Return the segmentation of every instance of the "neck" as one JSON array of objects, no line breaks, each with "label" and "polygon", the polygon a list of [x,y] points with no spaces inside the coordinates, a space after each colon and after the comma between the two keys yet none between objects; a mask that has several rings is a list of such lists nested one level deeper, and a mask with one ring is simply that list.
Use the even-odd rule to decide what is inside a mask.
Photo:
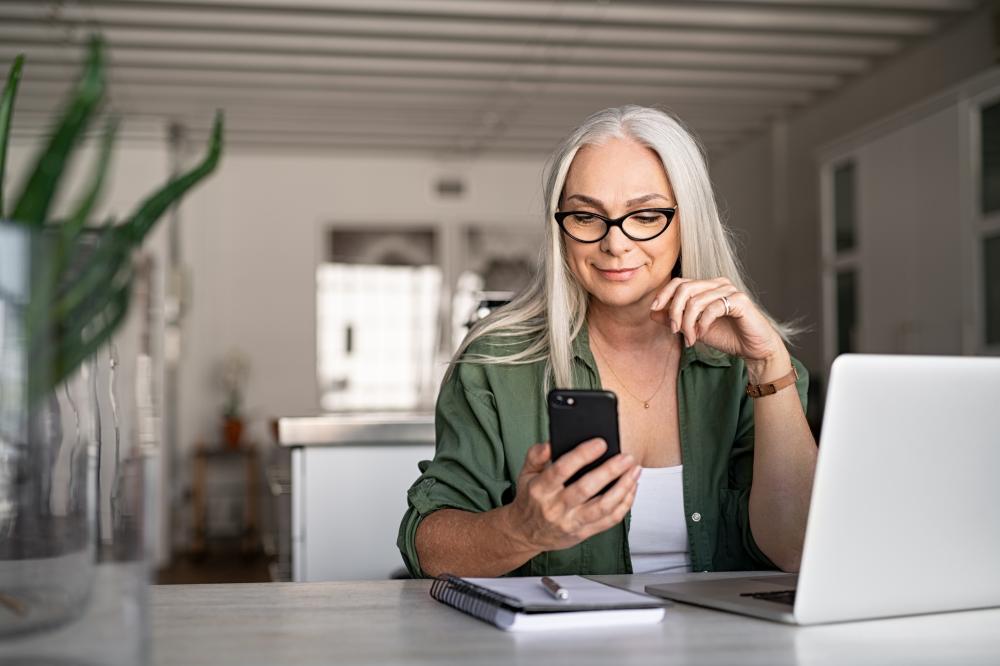
[{"label": "neck", "polygon": [[650,318],[648,306],[644,301],[630,307],[610,307],[591,299],[588,311],[587,319],[591,337],[596,333],[605,346],[613,349],[638,351],[662,346],[667,339],[674,343],[675,338],[666,327]]}]

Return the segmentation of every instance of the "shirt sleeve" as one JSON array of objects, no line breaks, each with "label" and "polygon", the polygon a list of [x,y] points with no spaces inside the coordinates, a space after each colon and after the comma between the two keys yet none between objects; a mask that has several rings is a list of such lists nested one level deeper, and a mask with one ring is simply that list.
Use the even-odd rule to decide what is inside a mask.
[{"label": "shirt sleeve", "polygon": [[415,546],[416,529],[424,517],[442,508],[451,508],[472,512],[483,512],[501,506],[512,485],[505,473],[505,455],[494,396],[490,390],[484,365],[461,362],[443,384],[439,393],[435,414],[436,446],[433,460],[419,463],[420,476],[407,492],[407,508],[400,526],[397,543],[408,570],[413,577],[426,577],[420,566]]},{"label": "shirt sleeve", "polygon": [[[730,457],[728,486],[722,493],[720,512],[724,537],[728,552],[740,551],[743,557],[734,559],[748,559],[754,568],[771,569],[779,568],[759,549],[752,535],[749,516],[749,498],[752,481],[755,430],[754,425],[754,399],[742,393],[739,422],[736,439]],[[804,412],[807,408],[808,371],[794,356],[792,362],[799,376],[795,384]],[[743,387],[748,380],[747,371],[743,366]]]}]

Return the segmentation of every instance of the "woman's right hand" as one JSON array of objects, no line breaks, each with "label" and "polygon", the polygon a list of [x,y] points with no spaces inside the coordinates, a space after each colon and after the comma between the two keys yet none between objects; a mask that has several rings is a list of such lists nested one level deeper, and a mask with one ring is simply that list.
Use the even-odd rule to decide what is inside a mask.
[{"label": "woman's right hand", "polygon": [[[510,507],[511,528],[532,550],[545,551],[569,548],[592,536],[608,529],[622,521],[633,503],[641,470],[630,454],[618,454],[567,487],[563,484],[580,469],[599,458],[608,447],[603,439],[593,439],[582,443],[550,465],[551,449],[549,443],[537,444],[528,450],[517,484],[517,493]],[[616,479],[615,484],[602,495],[596,494]]]}]

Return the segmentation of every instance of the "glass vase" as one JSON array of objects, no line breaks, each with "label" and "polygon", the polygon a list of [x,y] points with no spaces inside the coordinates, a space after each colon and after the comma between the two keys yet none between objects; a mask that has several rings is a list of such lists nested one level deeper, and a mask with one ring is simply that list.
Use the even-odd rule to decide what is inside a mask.
[{"label": "glass vase", "polygon": [[[150,541],[154,531],[151,481],[158,478],[155,418],[152,412],[152,358],[138,340],[136,323],[129,320],[109,342],[82,358],[63,380],[41,392],[29,387],[31,374],[41,371],[66,330],[50,311],[44,326],[28,327],[29,304],[39,276],[53,260],[52,232],[0,220],[0,663],[140,664],[148,662],[148,596]],[[75,262],[84,265],[102,241],[101,231],[87,232]],[[81,266],[72,266],[61,282],[71,282]]]}]

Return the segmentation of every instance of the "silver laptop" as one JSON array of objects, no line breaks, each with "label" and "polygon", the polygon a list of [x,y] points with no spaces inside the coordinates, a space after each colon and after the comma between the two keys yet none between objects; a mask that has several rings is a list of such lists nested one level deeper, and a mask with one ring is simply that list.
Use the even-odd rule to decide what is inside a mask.
[{"label": "silver laptop", "polygon": [[833,363],[800,573],[796,576],[759,576],[646,586],[646,592],[678,601],[802,625],[1000,606],[1000,358],[860,355],[842,355]]}]

